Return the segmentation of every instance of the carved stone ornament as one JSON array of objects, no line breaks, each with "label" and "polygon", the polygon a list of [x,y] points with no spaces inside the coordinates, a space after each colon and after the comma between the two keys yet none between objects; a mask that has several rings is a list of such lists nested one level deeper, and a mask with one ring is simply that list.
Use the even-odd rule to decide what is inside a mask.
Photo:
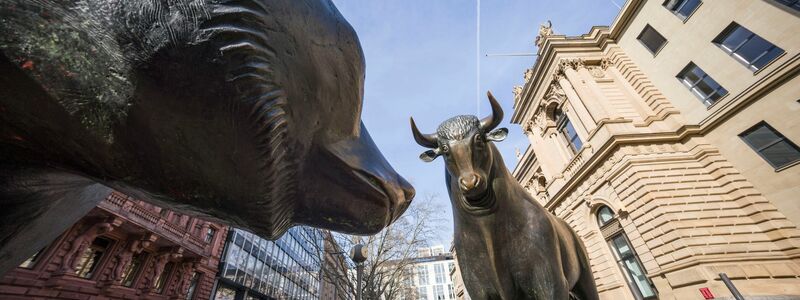
[{"label": "carved stone ornament", "polygon": [[603,70],[607,70],[611,65],[611,61],[607,57],[603,57],[600,61],[599,65]]},{"label": "carved stone ornament", "polygon": [[541,47],[546,37],[553,35],[552,23],[549,19],[546,24],[540,24],[540,25],[537,37],[535,39],[535,44],[537,47]]},{"label": "carved stone ornament", "polygon": [[527,82],[532,78],[533,74],[533,68],[527,68],[525,72],[523,77],[524,77],[525,82]]},{"label": "carved stone ornament", "polygon": [[559,83],[552,83],[549,88],[548,92],[546,93],[545,98],[546,99],[548,103],[554,101],[558,101],[556,102],[561,103],[566,99],[566,95],[563,89]]},{"label": "carved stone ornament", "polygon": [[545,109],[541,109],[537,115],[535,117],[535,124],[536,126],[539,130],[543,136],[547,127],[547,120],[546,113]]},{"label": "carved stone ornament", "polygon": [[513,88],[513,91],[515,102],[519,102],[520,101],[523,90],[523,87],[519,85],[515,85]]},{"label": "carved stone ornament", "polygon": [[61,267],[61,271],[67,273],[75,272],[76,264],[78,263],[78,259],[86,250],[98,236],[113,230],[112,224],[107,222],[101,222],[89,226],[87,229],[78,235],[70,242],[68,252],[64,255]]},{"label": "carved stone ornament", "polygon": [[605,74],[604,69],[598,66],[592,66],[588,68],[589,73],[595,78],[601,78],[605,77]]}]

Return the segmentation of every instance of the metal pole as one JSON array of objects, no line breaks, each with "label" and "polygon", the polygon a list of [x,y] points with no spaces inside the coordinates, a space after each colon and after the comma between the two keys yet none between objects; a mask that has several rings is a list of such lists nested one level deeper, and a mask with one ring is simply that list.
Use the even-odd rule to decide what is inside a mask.
[{"label": "metal pole", "polygon": [[719,276],[731,293],[736,300],[745,300],[745,299],[734,285],[727,275],[725,274],[727,273],[719,273]]},{"label": "metal pole", "polygon": [[363,263],[358,263],[356,267],[357,269],[357,293],[356,300],[362,300],[362,289],[361,287],[362,283]]}]

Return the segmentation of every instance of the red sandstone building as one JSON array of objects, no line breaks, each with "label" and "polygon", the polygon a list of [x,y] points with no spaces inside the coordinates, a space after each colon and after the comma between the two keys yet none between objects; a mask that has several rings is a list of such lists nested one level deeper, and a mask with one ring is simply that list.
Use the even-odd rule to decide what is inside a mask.
[{"label": "red sandstone building", "polygon": [[0,299],[163,299],[210,299],[225,241],[226,227],[160,208],[131,198],[119,193],[112,193],[86,216],[61,235],[58,239],[0,279]]}]

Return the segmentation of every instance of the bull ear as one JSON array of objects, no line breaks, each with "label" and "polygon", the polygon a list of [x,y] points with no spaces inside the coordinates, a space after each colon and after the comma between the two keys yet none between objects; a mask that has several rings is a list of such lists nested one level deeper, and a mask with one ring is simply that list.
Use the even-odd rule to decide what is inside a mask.
[{"label": "bull ear", "polygon": [[422,161],[426,162],[430,162],[436,159],[439,155],[436,151],[432,150],[428,150],[419,155],[419,157]]},{"label": "bull ear", "polygon": [[492,131],[487,134],[486,135],[486,140],[491,141],[498,142],[502,141],[506,138],[508,133],[508,129],[506,128],[500,128]]}]

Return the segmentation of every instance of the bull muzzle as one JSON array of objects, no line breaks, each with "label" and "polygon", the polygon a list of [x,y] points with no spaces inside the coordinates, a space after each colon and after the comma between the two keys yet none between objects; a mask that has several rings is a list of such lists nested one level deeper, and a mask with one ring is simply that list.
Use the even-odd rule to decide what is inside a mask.
[{"label": "bull muzzle", "polygon": [[480,187],[482,182],[482,177],[477,174],[473,173],[470,173],[459,176],[459,186],[462,192],[466,194],[472,194]]}]

